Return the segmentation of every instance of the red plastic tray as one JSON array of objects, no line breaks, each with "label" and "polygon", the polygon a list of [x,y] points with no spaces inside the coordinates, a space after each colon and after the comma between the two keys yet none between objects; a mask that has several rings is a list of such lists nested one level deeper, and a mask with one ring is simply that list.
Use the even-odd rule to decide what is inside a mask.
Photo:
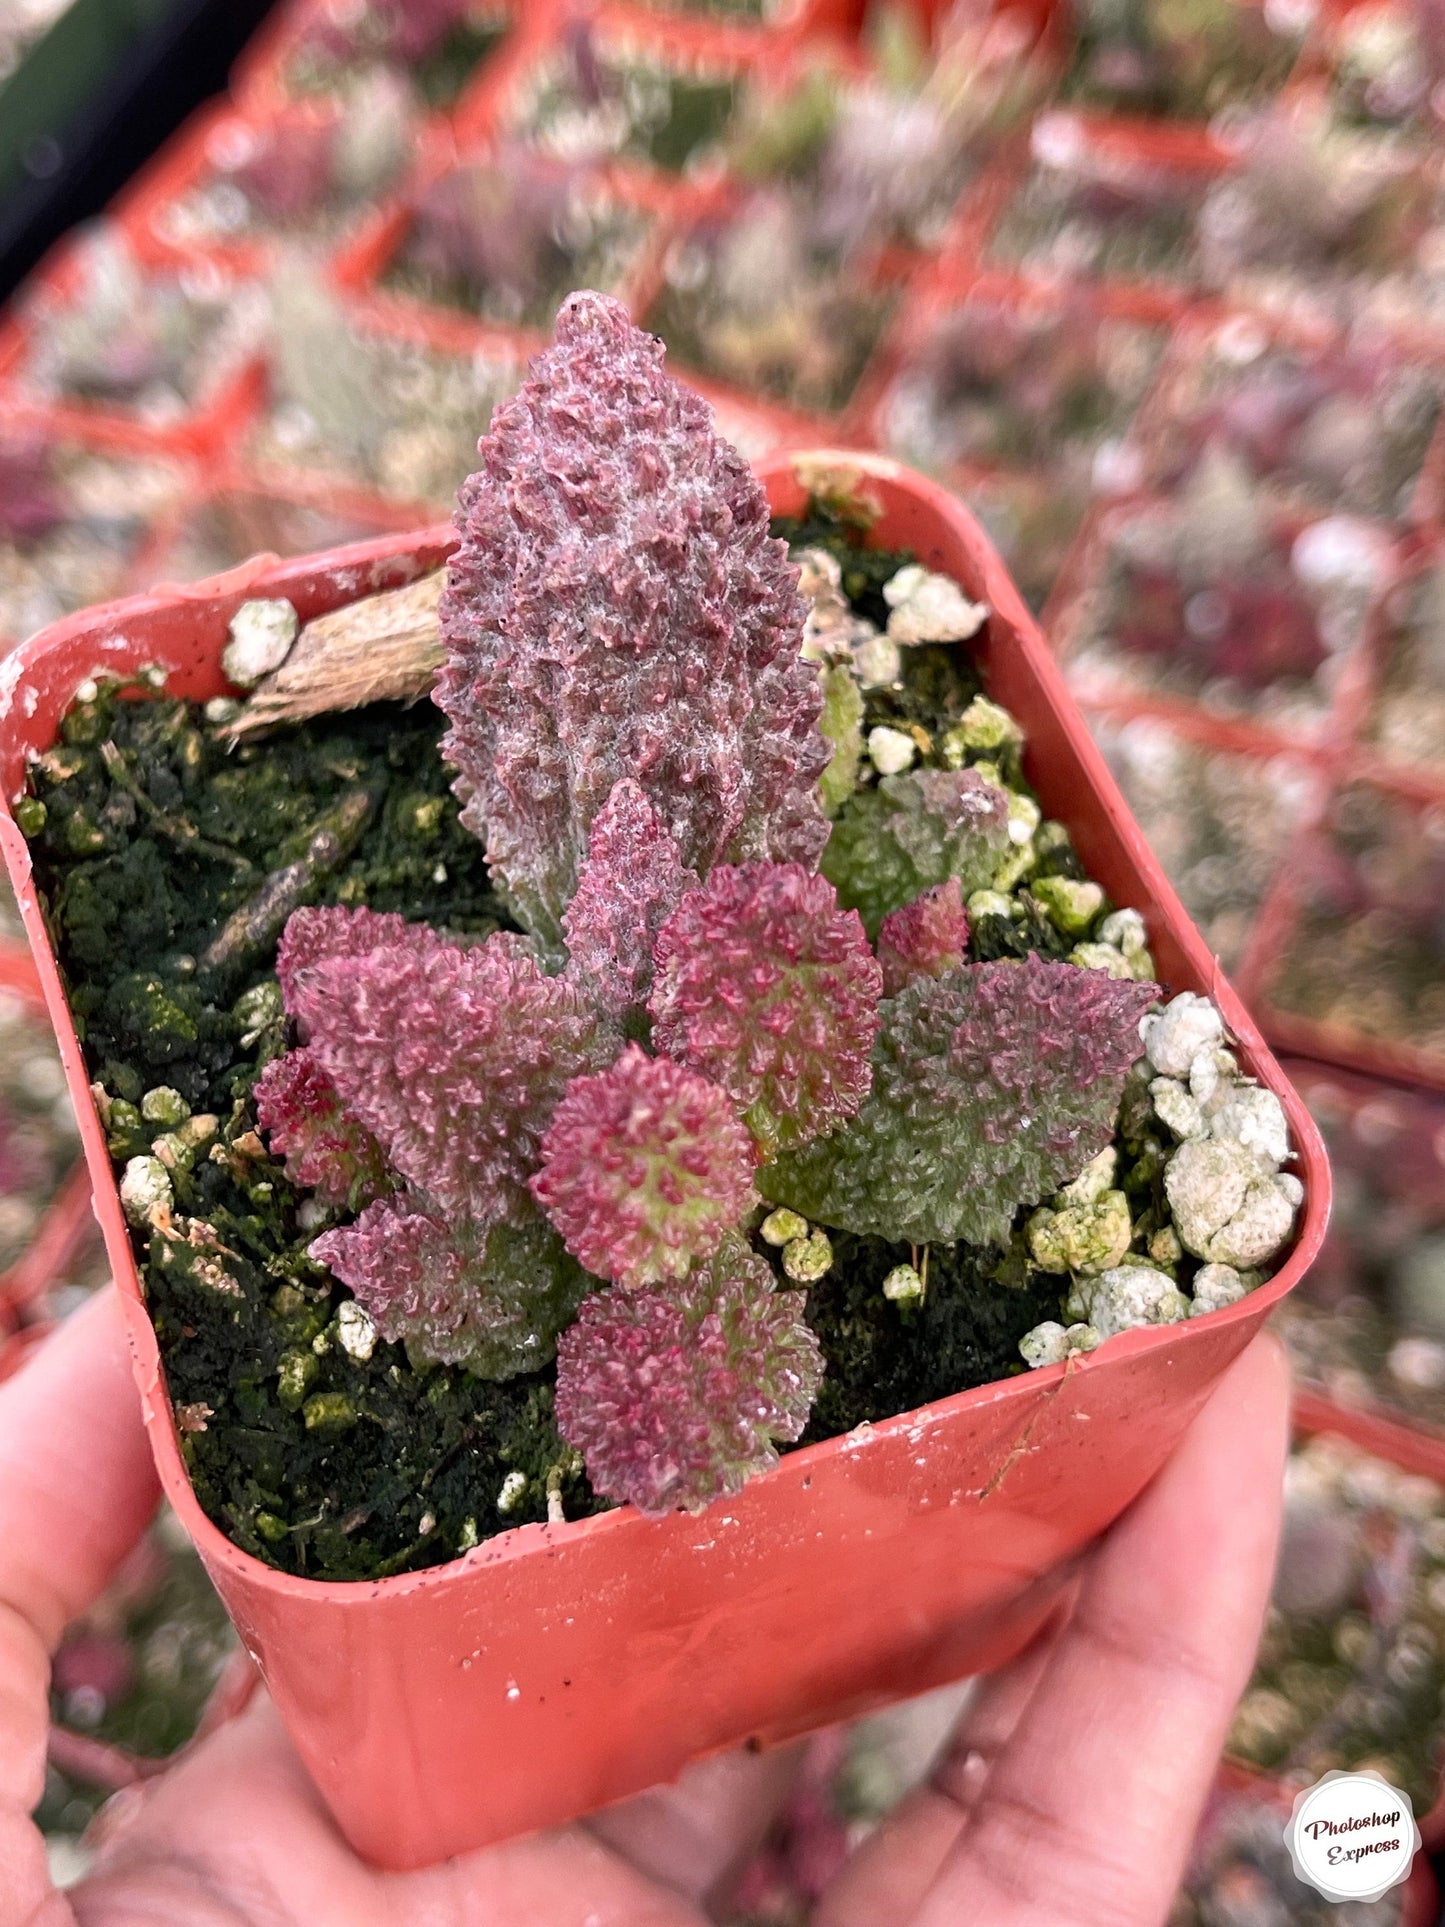
[{"label": "red plastic tray", "polygon": [[[269,114],[244,112],[226,102],[209,105],[192,116],[118,197],[111,212],[140,258],[164,264],[187,263],[198,256],[216,261],[239,277],[265,275],[292,241],[279,224],[274,234],[186,234],[179,212],[187,198],[225,173],[227,158],[273,141],[322,139],[340,124],[341,108],[330,96],[278,108]],[[398,174],[404,176],[418,155],[451,143],[450,129],[434,118],[422,117],[413,131],[414,153]],[[360,204],[347,216],[337,216],[336,232],[318,245],[328,254],[367,218]]]},{"label": "red plastic tray", "polygon": [[[230,94],[243,108],[268,114],[304,98],[290,82],[290,63],[318,24],[350,11],[348,0],[283,0],[249,42],[231,72]],[[486,12],[509,15],[512,23],[507,37],[493,52],[463,91],[464,99],[489,82],[497,69],[516,58],[518,42],[550,33],[558,0],[487,0]],[[449,111],[456,114],[458,102]]]},{"label": "red plastic tray", "polygon": [[[1295,1390],[1292,1412],[1297,1430],[1304,1435],[1333,1434],[1403,1470],[1445,1486],[1445,1439],[1438,1439],[1377,1413],[1340,1407],[1323,1395],[1302,1387]],[[1442,1752],[1435,1799],[1426,1813],[1417,1817],[1426,1854],[1445,1852],[1445,1752]]]},{"label": "red plastic tray", "polygon": [[[36,339],[45,328],[48,313],[84,298],[87,238],[83,235],[62,242],[28,281],[22,297],[0,309],[0,411],[47,416],[58,432],[107,441],[110,445],[192,459],[209,457],[217,448],[233,444],[237,426],[253,408],[259,381],[259,363],[241,356],[216,368],[206,389],[185,414],[163,424],[151,423],[133,409],[79,399],[59,399],[33,391],[26,376]],[[228,272],[218,260],[206,263],[192,256],[188,269],[223,276]],[[179,263],[155,272],[184,272]]]}]

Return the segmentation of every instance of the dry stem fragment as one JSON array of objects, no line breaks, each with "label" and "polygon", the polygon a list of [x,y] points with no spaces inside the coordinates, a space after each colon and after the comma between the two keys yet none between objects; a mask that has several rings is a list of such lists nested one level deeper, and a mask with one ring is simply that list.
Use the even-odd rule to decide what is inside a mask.
[{"label": "dry stem fragment", "polygon": [[443,568],[401,588],[381,592],[332,611],[305,624],[282,666],[261,680],[235,720],[231,733],[236,740],[280,724],[294,722],[322,713],[355,708],[375,702],[417,700],[430,690],[443,658],[436,610],[447,575]]}]

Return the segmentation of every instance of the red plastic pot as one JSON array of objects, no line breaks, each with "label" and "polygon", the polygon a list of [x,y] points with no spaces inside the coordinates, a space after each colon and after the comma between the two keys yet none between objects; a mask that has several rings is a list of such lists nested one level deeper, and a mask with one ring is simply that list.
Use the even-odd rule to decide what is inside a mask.
[{"label": "red plastic pot", "polygon": [[84,1250],[95,1231],[90,1176],[84,1160],[77,1160],[46,1208],[31,1245],[9,1269],[0,1273],[0,1347],[9,1335],[23,1332],[45,1318],[47,1294]]},{"label": "red plastic pot", "polygon": [[[1019,142],[1003,153],[980,188],[975,211],[965,210],[952,245],[957,258],[966,261],[975,254],[989,267],[1036,279],[1058,279],[1048,264],[1006,249],[1004,231],[1009,212],[1032,180],[1050,168],[1081,183],[1106,178],[1120,191],[1134,191],[1146,213],[1153,189],[1167,183],[1186,209],[1201,201],[1212,182],[1228,169],[1229,155],[1207,129],[1189,124],[1150,123],[1055,106],[1034,118],[1027,143]],[[1137,319],[1168,325],[1192,314],[1223,314],[1224,308],[1198,282],[1188,244],[1171,267],[1133,273],[1085,271],[1076,278],[1104,284],[1114,302],[1127,304]]]},{"label": "red plastic pot", "polygon": [[[1209,315],[1207,308],[1195,322],[1186,321],[1176,334],[1173,353],[1154,392],[1147,417],[1137,424],[1145,487],[1173,490],[1198,460],[1205,446],[1212,379],[1229,365],[1228,356],[1244,329],[1257,338],[1263,355],[1284,351],[1323,371],[1372,383],[1370,400],[1379,410],[1386,404],[1388,383],[1399,375],[1427,372],[1407,342],[1392,343],[1389,363],[1368,369],[1365,356],[1379,353],[1382,340],[1366,336],[1362,343],[1307,318],[1233,313],[1222,321]],[[1297,502],[1304,513],[1370,515],[1427,527],[1438,524],[1445,495],[1445,412],[1443,408],[1395,517],[1390,503],[1362,509],[1289,480],[1283,465],[1263,464],[1258,472],[1258,481],[1287,501]]]},{"label": "red plastic pot", "polygon": [[[110,213],[141,259],[169,266],[210,258],[239,277],[263,276],[296,240],[325,253],[341,245],[365,218],[368,202],[353,194],[349,206],[337,205],[338,195],[318,184],[319,199],[313,207],[296,211],[294,219],[264,213],[244,231],[233,235],[186,220],[186,202],[241,170],[253,159],[287,145],[313,150],[337,135],[346,113],[336,97],[324,95],[266,112],[243,113],[224,100],[200,108],[121,192]],[[394,192],[416,153],[451,142],[447,123],[420,115],[410,129],[409,153],[380,193]]]},{"label": "red plastic pot", "polygon": [[[515,1528],[447,1566],[372,1583],[319,1583],[279,1573],[236,1549],[202,1513],[186,1477],[112,1170],[21,837],[7,811],[0,832],[74,1093],[160,1476],[266,1681],[301,1755],[348,1840],[379,1865],[403,1868],[576,1815],[674,1776],[689,1760],[729,1746],[777,1741],[1004,1662],[1040,1627],[1059,1591],[1061,1564],[1113,1521],[1158,1470],[1219,1377],[1314,1258],[1325,1232],[1330,1176],[1316,1129],[1192,927],[1128,813],[1024,606],[969,513],[942,489],[881,458],[828,452],[812,459],[860,471],[882,509],[873,536],[950,572],[994,610],[976,652],[987,688],[1022,720],[1042,807],[1071,826],[1082,861],[1115,901],[1142,911],[1163,980],[1216,997],[1249,1070],[1281,1095],[1307,1193],[1295,1246],[1277,1275],[1239,1304],[1179,1327],[1130,1331],[1074,1365],[1018,1375],[798,1452],[704,1515],[647,1522],[628,1507],[575,1523]],[[288,595],[304,618],[438,565],[451,539],[444,529],[279,565],[268,559],[185,593],[120,604],[56,626],[16,654],[0,687],[0,792],[15,798],[30,754],[49,746],[79,681],[162,665],[173,693],[203,699],[226,688],[218,663],[229,617],[246,595]],[[792,458],[778,454],[759,467],[776,511],[793,512],[806,498]]]},{"label": "red plastic pot", "polygon": [[[617,4],[612,0],[555,0],[541,11],[533,29],[500,76],[486,75],[473,94],[465,95],[453,115],[462,144],[516,132],[535,87],[560,59],[568,59],[570,36],[582,27],[591,32],[599,57],[645,61],[672,75],[730,81],[743,89],[775,59],[791,57],[791,34],[760,35],[755,26]],[[618,161],[615,172],[644,179],[689,177],[654,165],[645,159]]]},{"label": "red plastic pot", "polygon": [[[482,346],[508,323],[475,317],[462,303],[439,302],[388,284],[387,278],[411,240],[423,194],[445,177],[477,167],[505,170],[508,158],[492,142],[477,142],[459,156],[455,145],[435,143],[413,170],[405,191],[381,203],[331,260],[332,279],[347,296],[363,296],[374,311],[398,315],[410,326],[436,333],[447,345],[475,341]],[[676,218],[709,197],[690,185],[639,175],[637,170],[603,164],[586,170],[592,188],[611,208],[638,215],[645,224],[631,258],[614,279],[600,285],[640,316],[660,279],[662,257],[673,236]],[[546,155],[537,155],[533,162],[539,173],[563,182],[576,178],[576,170]]]},{"label": "red plastic pot", "polygon": [[[1405,1246],[1445,1231],[1445,1103],[1420,1091],[1296,1058],[1283,1067],[1319,1125],[1334,1167],[1337,1197],[1349,1194],[1348,1210],[1337,1209],[1303,1303],[1296,1302],[1303,1341],[1309,1345],[1315,1306],[1329,1313],[1360,1296],[1384,1310],[1374,1278],[1364,1274],[1382,1264],[1387,1271]],[[1423,1437],[1437,1456],[1432,1474],[1445,1484],[1445,1396],[1429,1385],[1401,1386],[1394,1378],[1360,1377],[1345,1341],[1310,1369],[1308,1360],[1295,1366],[1315,1401],[1326,1400],[1332,1410],[1360,1414],[1367,1431],[1378,1419],[1389,1429],[1380,1436],[1404,1441],[1414,1451]],[[1408,1314],[1386,1317],[1382,1338],[1434,1337],[1430,1322]]]},{"label": "red plastic pot", "polygon": [[223,465],[210,474],[207,483],[158,521],[127,574],[126,589],[133,592],[196,575],[185,549],[209,516],[224,522],[216,547],[231,550],[221,567],[232,567],[262,551],[276,556],[307,552],[319,542],[336,545],[390,532],[427,526],[434,518],[435,509],[392,501],[363,489],[312,476],[269,476],[264,482],[239,465]]},{"label": "red plastic pot", "polygon": [[[1252,712],[1276,681],[1287,681],[1288,671],[1251,690],[1249,707],[1240,699],[1216,706],[1210,696],[1211,677],[1201,673],[1197,689],[1162,689],[1149,679],[1151,666],[1173,659],[1161,655],[1123,656],[1108,674],[1081,680],[1076,665],[1091,639],[1091,628],[1105,608],[1110,564],[1123,532],[1139,521],[1179,519],[1183,499],[1163,491],[1143,491],[1096,504],[1072,551],[1048,611],[1048,630],[1057,656],[1070,667],[1070,680],[1091,704],[1113,708],[1127,703],[1163,716],[1217,715],[1222,721],[1253,720]],[[1330,653],[1320,643],[1320,661],[1310,673],[1316,684],[1313,713],[1277,719],[1267,716],[1257,726],[1261,733],[1304,750],[1345,753],[1369,687],[1374,611],[1399,578],[1407,539],[1392,525],[1376,521],[1379,575],[1346,646]],[[1320,514],[1306,514],[1273,487],[1262,483],[1254,495],[1258,520],[1267,533],[1277,562],[1284,563],[1302,530],[1327,518]],[[1296,577],[1291,593],[1318,625],[1334,590],[1324,584],[1312,593],[1308,582]],[[1328,660],[1333,684],[1322,673]]]},{"label": "red plastic pot", "polygon": [[[89,1173],[83,1160],[77,1160],[47,1207],[30,1245],[14,1263],[0,1273],[0,1382],[12,1375],[50,1327],[43,1303],[54,1280],[63,1274],[95,1232]],[[37,1019],[45,1012],[46,1002],[41,977],[27,948],[0,936],[0,990],[18,996]]]},{"label": "red plastic pot", "polygon": [[[1391,692],[1391,675],[1413,619],[1412,602],[1427,579],[1445,566],[1445,520],[1438,511],[1445,494],[1445,413],[1444,409],[1416,491],[1416,502],[1425,501],[1421,517],[1431,524],[1414,547],[1400,579],[1375,608],[1365,673],[1359,691],[1352,732],[1357,744],[1356,759],[1361,774],[1404,788],[1424,801],[1445,800],[1445,741],[1392,743],[1379,726],[1385,719],[1380,711],[1393,692],[1402,698],[1405,712],[1414,712],[1413,690]],[[1416,684],[1424,691],[1425,675]]]},{"label": "red plastic pot", "polygon": [[26,949],[8,937],[0,937],[0,990],[9,990],[37,1009],[43,1008],[43,994],[38,973],[32,958]]},{"label": "red plastic pot", "polygon": [[[1054,321],[1099,331],[1101,341],[1127,334],[1154,338],[1153,360],[1130,411],[1122,404],[1113,420],[1091,432],[1091,441],[1136,439],[1136,426],[1160,384],[1171,339],[1152,314],[1140,317],[1130,290],[1101,283],[1038,281],[1028,276],[984,269],[973,262],[944,259],[931,275],[917,277],[900,313],[865,370],[848,414],[859,421],[871,445],[886,448],[899,443],[894,428],[894,403],[901,383],[930,355],[938,335],[956,315],[971,312],[995,318],[994,327],[1023,334],[1030,325]],[[955,462],[952,472],[967,475],[1022,472],[1023,462],[982,449]],[[1029,451],[1045,470],[1051,457],[1056,469],[1062,469],[1069,453],[1058,445],[1066,439],[1056,427],[1040,429],[1037,448]],[[1121,485],[1108,491],[1111,499],[1134,491]],[[1104,492],[1089,482],[1089,492]]]}]

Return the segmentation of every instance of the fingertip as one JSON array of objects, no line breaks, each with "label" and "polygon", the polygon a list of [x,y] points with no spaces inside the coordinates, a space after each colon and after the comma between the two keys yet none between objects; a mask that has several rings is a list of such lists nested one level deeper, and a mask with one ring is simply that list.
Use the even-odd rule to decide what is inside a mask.
[{"label": "fingertip", "polygon": [[0,1595],[34,1624],[46,1645],[53,1644],[67,1620],[83,1610],[142,1532],[155,1510],[159,1488],[131,1369],[121,1307],[112,1288],[86,1302],[53,1333],[16,1376],[0,1388]]},{"label": "fingertip", "polygon": [[1235,1425],[1246,1421],[1254,1437],[1261,1438],[1272,1432],[1283,1442],[1288,1436],[1293,1385],[1291,1360],[1278,1334],[1266,1328],[1257,1334],[1225,1372],[1201,1414],[1217,1424]]}]

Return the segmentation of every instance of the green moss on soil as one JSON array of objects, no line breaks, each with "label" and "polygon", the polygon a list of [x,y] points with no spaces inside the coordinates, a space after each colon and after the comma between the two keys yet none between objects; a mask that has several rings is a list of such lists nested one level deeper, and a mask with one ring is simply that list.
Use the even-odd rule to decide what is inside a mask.
[{"label": "green moss on soil", "polygon": [[1027,1270],[1015,1249],[1006,1255],[959,1245],[929,1248],[926,1294],[921,1306],[901,1308],[883,1296],[881,1282],[896,1265],[918,1262],[922,1253],[911,1245],[830,1232],[835,1255],[833,1271],[808,1293],[807,1318],[823,1345],[829,1367],[802,1444],[827,1439],[866,1421],[876,1422],[978,1384],[1018,1373],[1020,1338],[1035,1325],[1058,1314],[1060,1280]]},{"label": "green moss on soil", "polygon": [[[545,1518],[549,1471],[571,1519],[600,1508],[555,1430],[551,1370],[494,1385],[447,1366],[416,1372],[400,1347],[381,1343],[364,1363],[337,1346],[335,1314],[349,1294],[306,1254],[325,1219],[261,1150],[249,1093],[262,1065],[287,1045],[272,968],[284,912],[304,901],[371,906],[472,935],[511,925],[488,881],[482,846],[460,827],[435,708],[380,705],[277,732],[262,743],[233,748],[196,705],[164,698],[126,700],[107,689],[68,716],[59,746],[35,767],[26,818],[38,879],[117,1164],[148,1151],[156,1130],[138,1111],[145,1092],[168,1085],[217,1126],[191,1167],[175,1172],[177,1240],[136,1232],[136,1249],[193,1480],[206,1513],[248,1553],[305,1576],[358,1580],[435,1564],[509,1526]],[[1022,1370],[1018,1339],[1057,1308],[1059,1285],[994,1252],[934,1248],[925,1304],[901,1310],[879,1291],[886,1272],[914,1255],[906,1245],[837,1236],[835,1268],[810,1294],[809,1311],[828,1363],[808,1442]],[[910,650],[906,688],[872,697],[870,723],[888,712],[935,730],[957,714],[977,686],[948,650]],[[845,547],[848,589],[865,611],[881,607],[880,584],[905,558],[862,554],[842,525],[813,519],[803,537]],[[527,1477],[522,1499],[503,1517],[496,1498],[510,1472]]]}]

